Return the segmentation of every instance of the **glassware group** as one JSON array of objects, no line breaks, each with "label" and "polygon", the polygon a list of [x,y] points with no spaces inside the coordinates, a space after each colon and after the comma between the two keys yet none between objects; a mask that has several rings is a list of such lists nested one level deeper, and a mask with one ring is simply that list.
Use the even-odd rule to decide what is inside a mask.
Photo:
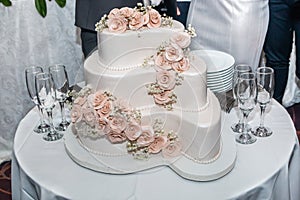
[{"label": "glassware group", "polygon": [[[240,132],[240,134],[236,136],[236,142],[243,144],[252,144],[257,140],[255,136],[260,137],[265,137],[269,136],[273,133],[269,128],[264,126],[264,118],[266,107],[271,101],[274,89],[274,72],[272,68],[268,67],[259,67],[254,74],[250,71],[246,71],[241,73],[236,76],[237,80],[233,80],[233,92],[236,96],[238,103],[238,107],[242,114],[242,119],[239,126],[237,125],[233,125],[232,129],[237,132]],[[247,122],[247,119],[252,110],[255,108],[256,103],[258,103],[260,107],[260,125],[252,130],[251,129]],[[233,129],[239,127],[239,129]]]},{"label": "glassware group", "polygon": [[[49,141],[55,141],[61,139],[64,135],[59,131],[65,131],[70,123],[67,120],[64,106],[68,91],[69,87],[69,83],[67,73],[64,65],[55,65],[48,68],[48,72],[44,72],[42,67],[36,66],[32,66],[25,69],[26,86],[30,97],[35,104],[38,108],[40,115],[40,123],[34,130],[35,132],[40,133],[47,133],[43,137],[44,140]],[[53,120],[53,109],[55,106],[56,102],[58,102],[60,106],[61,116],[61,121],[56,128],[54,127]],[[48,120],[48,125],[44,118],[44,112],[48,113],[47,114]]]}]

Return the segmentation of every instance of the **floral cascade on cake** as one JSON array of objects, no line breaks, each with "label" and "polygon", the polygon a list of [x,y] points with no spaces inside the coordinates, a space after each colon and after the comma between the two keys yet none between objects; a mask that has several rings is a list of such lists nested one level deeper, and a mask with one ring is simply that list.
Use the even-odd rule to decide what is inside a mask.
[{"label": "floral cascade on cake", "polygon": [[71,112],[71,119],[74,124],[78,134],[85,137],[90,137],[96,139],[108,139],[112,144],[123,143],[127,143],[126,147],[128,152],[138,159],[147,159],[150,154],[156,154],[162,152],[163,157],[167,158],[179,156],[180,155],[181,145],[176,135],[173,131],[165,132],[162,128],[162,123],[157,119],[153,125],[141,125],[141,120],[142,116],[140,111],[132,109],[123,101],[116,98],[110,93],[106,91],[103,92],[99,91],[92,93],[90,87],[85,87],[80,92],[73,94],[75,99],[74,99]]},{"label": "floral cascade on cake", "polygon": [[[156,71],[156,82],[147,85],[148,94],[153,96],[155,103],[164,107],[169,110],[172,110],[172,105],[177,102],[177,97],[174,91],[175,86],[181,85],[181,84],[184,79],[184,77],[180,74],[190,69],[190,65],[188,55],[189,51],[188,47],[189,47],[191,41],[191,37],[196,36],[191,27],[184,32],[176,33],[171,37],[169,42],[164,44],[159,47],[158,51],[154,57],[152,61],[155,61],[152,65]],[[150,64],[152,62],[145,62],[146,64]]]},{"label": "floral cascade on cake", "polygon": [[[78,109],[78,103],[85,99],[93,98],[82,105],[83,118],[79,121],[74,120],[74,126],[81,144],[91,152],[103,155],[115,156],[124,153],[121,149],[126,149],[127,154],[132,154],[136,157],[143,157],[147,158],[149,154],[165,155],[165,149],[174,149],[176,156],[183,155],[199,163],[209,163],[217,159],[221,151],[219,136],[219,111],[217,106],[212,114],[216,115],[215,123],[210,122],[213,117],[209,114],[206,119],[201,113],[209,112],[208,108],[212,104],[207,95],[206,80],[206,67],[202,60],[190,52],[189,46],[192,38],[196,36],[195,30],[190,24],[186,30],[180,23],[160,14],[150,6],[146,7],[139,5],[134,8],[116,8],[110,11],[108,15],[104,15],[96,25],[98,33],[98,52],[97,69],[91,68],[91,72],[86,70],[86,83],[91,88],[88,95],[83,95],[75,100],[74,108]],[[91,115],[87,113],[86,107],[93,116],[97,124],[81,121]],[[120,99],[130,106],[124,106],[131,112],[127,112],[117,103]],[[89,63],[90,56],[85,63],[85,70],[95,65]],[[103,98],[103,102],[99,106],[95,102]],[[200,119],[200,124],[209,123],[202,128],[198,125]],[[182,130],[190,124],[187,133]],[[100,142],[105,137],[108,142]],[[107,112],[111,110],[106,116],[101,112]],[[186,98],[186,94],[190,95],[191,98]],[[140,141],[149,140],[144,144]],[[76,117],[76,112],[71,111]],[[210,138],[205,138],[208,133]],[[118,48],[113,47],[115,43]],[[202,151],[198,152],[201,146]],[[120,146],[126,142],[126,145]]]}]

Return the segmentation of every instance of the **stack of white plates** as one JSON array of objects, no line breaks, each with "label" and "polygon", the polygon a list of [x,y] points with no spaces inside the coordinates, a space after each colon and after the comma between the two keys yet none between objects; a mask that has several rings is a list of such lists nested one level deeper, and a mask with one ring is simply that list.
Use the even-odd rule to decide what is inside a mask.
[{"label": "stack of white plates", "polygon": [[207,86],[211,91],[220,93],[221,92],[225,92],[231,90],[232,86],[233,67],[235,62],[234,58],[230,55],[224,52],[212,50],[196,50],[192,52],[203,59],[207,67]]}]

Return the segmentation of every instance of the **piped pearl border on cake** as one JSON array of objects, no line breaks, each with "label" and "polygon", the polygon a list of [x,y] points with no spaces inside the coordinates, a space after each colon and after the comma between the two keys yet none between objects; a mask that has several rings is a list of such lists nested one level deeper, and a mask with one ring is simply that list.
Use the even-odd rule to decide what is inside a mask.
[{"label": "piped pearl border on cake", "polygon": [[127,151],[126,153],[115,154],[100,152],[93,150],[84,145],[78,136],[76,137],[81,147],[82,147],[87,151],[90,153],[97,155],[111,157],[117,157],[126,156],[128,155]]},{"label": "piped pearl border on cake", "polygon": [[[109,157],[119,157],[128,156],[128,153],[113,154],[109,153],[99,152],[91,149],[84,145],[81,140],[80,140],[78,136],[77,139],[81,147],[85,148],[84,149],[90,153],[97,155]],[[181,154],[190,160],[196,163],[201,164],[209,164],[213,162],[218,159],[221,153],[222,146],[222,142],[221,140],[220,147],[218,154],[215,157],[211,159],[206,161],[204,160],[199,160],[192,157],[185,153],[186,152],[181,151]]]},{"label": "piped pearl border on cake", "polygon": [[[114,66],[116,67],[111,67],[111,62],[112,64],[115,60],[119,60],[118,59],[123,57],[126,56],[126,55],[138,50],[142,50],[140,49],[135,49],[134,51],[130,51],[123,54],[119,56],[112,61],[108,64],[105,64],[98,59],[97,58],[98,63],[101,68],[106,70],[109,71],[121,72],[128,71],[135,69],[144,67],[144,65],[143,64],[135,65],[136,66],[123,67],[119,66],[121,67]],[[144,49],[155,50],[155,49],[151,47],[152,48],[141,48]],[[151,64],[146,67],[151,67],[155,66]],[[145,61],[146,62],[147,62],[146,58]]]}]

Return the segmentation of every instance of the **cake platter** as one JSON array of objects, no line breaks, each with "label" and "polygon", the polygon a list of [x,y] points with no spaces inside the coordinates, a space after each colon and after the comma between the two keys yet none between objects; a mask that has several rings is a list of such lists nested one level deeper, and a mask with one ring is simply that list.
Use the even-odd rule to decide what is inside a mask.
[{"label": "cake platter", "polygon": [[[94,153],[80,145],[79,141],[69,128],[65,134],[64,141],[66,150],[71,159],[81,166],[101,173],[118,174],[124,174],[138,173],[155,168],[158,169],[168,167],[180,176],[189,180],[198,181],[211,181],[222,177],[231,171],[235,165],[236,157],[236,145],[234,135],[227,131],[222,130],[220,134],[222,144],[220,153],[218,157],[215,161],[205,164],[198,163],[184,156],[179,157],[169,160],[161,159],[160,156],[156,156],[152,157],[147,160],[135,160],[131,154],[126,154],[119,157],[111,157],[106,155],[102,155]],[[210,92],[207,94],[211,97],[212,101],[218,101],[216,97]]]}]

